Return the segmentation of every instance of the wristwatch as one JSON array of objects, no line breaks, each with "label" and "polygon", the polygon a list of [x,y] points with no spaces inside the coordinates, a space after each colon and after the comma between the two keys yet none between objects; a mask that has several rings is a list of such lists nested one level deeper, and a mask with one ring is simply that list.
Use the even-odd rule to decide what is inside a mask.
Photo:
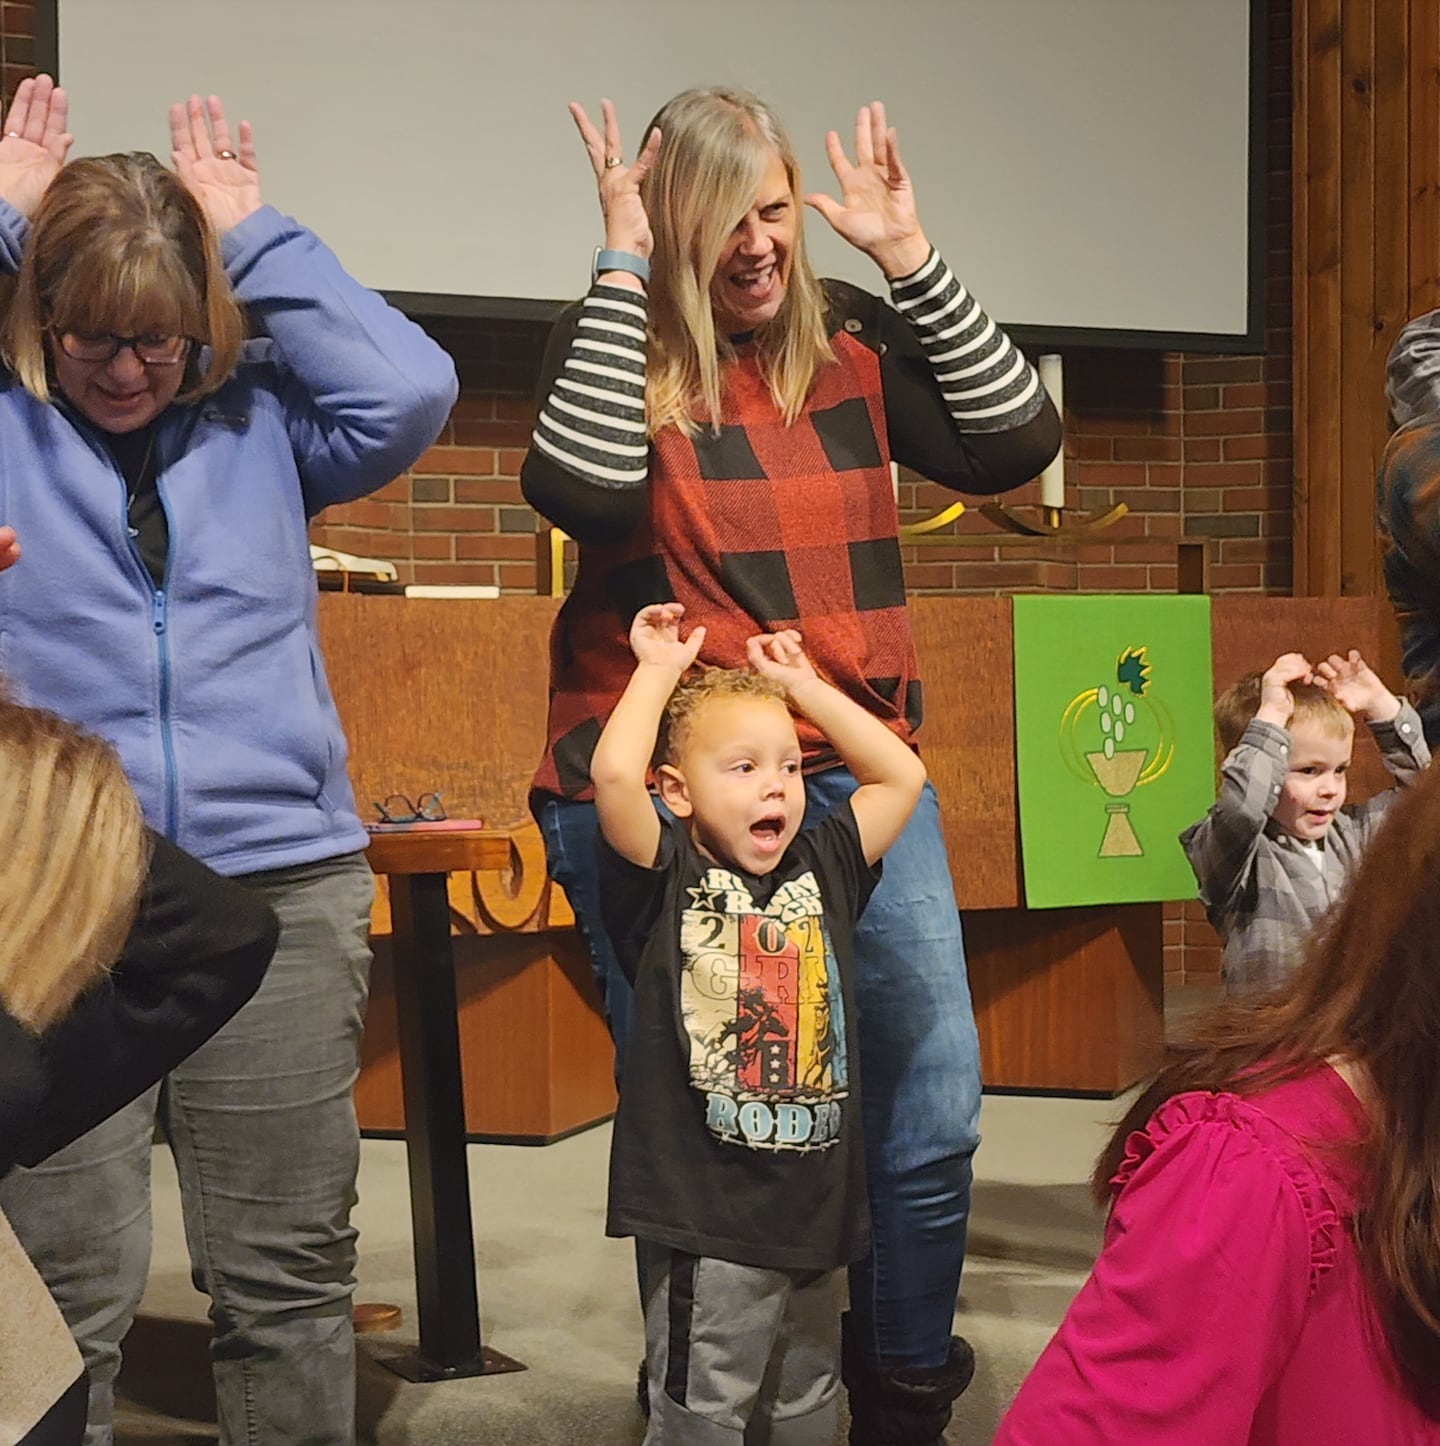
[{"label": "wristwatch", "polygon": [[597,247],[594,256],[592,271],[592,282],[602,274],[611,271],[619,271],[635,275],[644,283],[648,283],[651,268],[649,260],[634,253]]}]

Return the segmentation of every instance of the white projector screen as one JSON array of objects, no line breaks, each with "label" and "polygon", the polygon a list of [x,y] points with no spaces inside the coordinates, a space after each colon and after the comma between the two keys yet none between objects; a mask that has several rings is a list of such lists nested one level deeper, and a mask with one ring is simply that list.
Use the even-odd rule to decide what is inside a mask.
[{"label": "white projector screen", "polygon": [[[767,97],[788,123],[809,189],[833,186],[822,144],[831,127],[849,144],[859,103],[886,100],[931,238],[991,313],[1029,337],[1131,345],[1254,348],[1259,342],[1256,110],[1252,95],[1263,0],[660,0],[57,0],[58,71],[71,97],[76,155],[142,148],[168,158],[165,105],[194,91],[219,93],[230,117],[254,122],[265,198],[317,230],[362,281],[419,310],[540,316],[583,292],[600,226],[589,165],[564,107],[577,98],[597,117],[602,93],[616,100],[629,157],[647,120],[668,96],[693,84],[736,83]],[[879,274],[812,213],[806,231],[817,270],[876,288]]]}]

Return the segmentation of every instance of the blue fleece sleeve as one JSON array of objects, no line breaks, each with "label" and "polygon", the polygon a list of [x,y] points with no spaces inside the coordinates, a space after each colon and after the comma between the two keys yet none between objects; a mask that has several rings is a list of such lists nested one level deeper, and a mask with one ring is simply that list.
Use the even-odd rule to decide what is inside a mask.
[{"label": "blue fleece sleeve", "polygon": [[230,279],[256,330],[268,339],[267,359],[274,365],[310,517],[331,505],[352,500],[379,488],[409,467],[440,433],[456,398],[458,385],[452,360],[422,329],[346,273],[335,255],[311,232],[269,207],[263,207],[222,237],[222,253]]}]

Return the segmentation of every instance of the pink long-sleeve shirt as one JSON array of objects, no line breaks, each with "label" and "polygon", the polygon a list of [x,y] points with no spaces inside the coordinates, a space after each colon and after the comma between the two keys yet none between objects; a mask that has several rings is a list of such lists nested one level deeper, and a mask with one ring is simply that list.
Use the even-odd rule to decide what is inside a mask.
[{"label": "pink long-sleeve shirt", "polygon": [[1367,1122],[1359,1102],[1332,1068],[1323,1067],[1252,1097],[1194,1092],[1172,1097],[1129,1139],[1103,1247],[1094,1269],[1003,1420],[992,1446],[1372,1446],[1440,1444],[1440,1398],[1422,1402],[1401,1377],[1364,1278],[1351,1227],[1359,1181],[1351,1147],[1363,1138]]}]

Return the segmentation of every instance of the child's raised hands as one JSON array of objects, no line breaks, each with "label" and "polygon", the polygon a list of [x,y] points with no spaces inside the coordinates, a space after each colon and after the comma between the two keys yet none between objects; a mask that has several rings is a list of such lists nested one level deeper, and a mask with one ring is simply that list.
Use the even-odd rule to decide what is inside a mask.
[{"label": "child's raised hands", "polygon": [[1294,652],[1280,655],[1262,675],[1260,706],[1256,716],[1283,727],[1287,726],[1294,710],[1294,698],[1290,690],[1292,684],[1314,682],[1314,671],[1311,664],[1302,654]]},{"label": "child's raised hands", "polygon": [[747,659],[753,669],[785,688],[787,695],[818,676],[803,649],[800,633],[792,628],[773,633],[756,635],[748,639],[746,645]]},{"label": "child's raised hands", "polygon": [[1352,648],[1345,657],[1334,653],[1315,667],[1315,680],[1323,686],[1350,712],[1375,722],[1392,720],[1399,711],[1399,701],[1382,682],[1356,650]]},{"label": "child's raised hands", "polygon": [[706,630],[703,625],[695,627],[682,642],[679,633],[679,621],[685,611],[682,603],[671,602],[649,605],[636,614],[630,630],[629,641],[638,663],[671,668],[680,675],[694,662],[705,637]]}]

